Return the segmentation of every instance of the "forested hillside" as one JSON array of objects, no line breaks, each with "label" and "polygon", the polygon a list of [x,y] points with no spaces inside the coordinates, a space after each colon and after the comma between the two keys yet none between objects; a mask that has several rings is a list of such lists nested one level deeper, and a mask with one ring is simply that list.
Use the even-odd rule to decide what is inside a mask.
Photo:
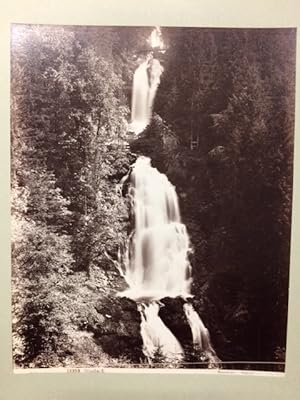
[{"label": "forested hillside", "polygon": [[[199,279],[203,310],[213,335],[219,334],[215,341],[221,344],[220,358],[227,359],[272,361],[275,357],[284,357],[287,310],[289,252],[291,205],[294,110],[295,48],[295,32],[290,30],[216,30],[168,29],[163,36],[168,39],[169,47],[166,59],[166,70],[157,98],[156,109],[162,118],[169,123],[181,143],[177,170],[173,163],[167,167],[167,174],[171,176],[186,196],[182,206],[195,249],[194,268],[203,276]],[[199,138],[198,147],[192,151],[188,150],[191,135]]]},{"label": "forested hillside", "polygon": [[[53,366],[66,362],[67,357],[77,357],[80,364],[90,362],[89,353],[99,361],[101,350],[90,339],[88,326],[93,325],[98,314],[94,307],[102,294],[108,287],[117,285],[112,279],[119,273],[104,253],[115,255],[126,234],[128,218],[126,206],[116,192],[116,184],[127,171],[131,162],[126,145],[126,119],[130,117],[124,77],[129,82],[132,77],[132,57],[134,46],[128,51],[121,41],[126,40],[111,29],[92,30],[51,27],[15,27],[12,36],[12,140],[13,159],[12,170],[13,254],[13,296],[15,361],[19,365]],[[84,346],[90,346],[85,355]],[[137,36],[132,32],[133,40]]]},{"label": "forested hillside", "polygon": [[150,28],[124,28],[17,26],[12,29],[11,101],[12,159],[12,265],[14,362],[19,367],[84,366],[121,366],[143,361],[139,331],[140,317],[132,300],[115,297],[117,292],[127,287],[119,272],[120,256],[130,229],[128,200],[121,192],[118,184],[138,154],[149,155],[158,169],[165,173],[177,189],[183,220],[191,237],[194,302],[210,332],[218,355],[224,361],[284,361],[288,299],[289,253],[292,187],[295,63],[295,31],[290,29],[274,30],[241,30],[169,28],[161,29],[167,50],[160,58],[164,71],[156,97],[152,122],[137,139],[127,128],[130,117],[131,88],[137,53],[145,51]]}]

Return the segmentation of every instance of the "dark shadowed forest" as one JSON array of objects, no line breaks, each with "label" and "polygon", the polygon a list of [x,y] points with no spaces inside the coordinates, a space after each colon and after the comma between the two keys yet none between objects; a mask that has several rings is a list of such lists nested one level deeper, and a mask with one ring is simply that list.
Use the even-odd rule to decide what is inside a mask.
[{"label": "dark shadowed forest", "polygon": [[[133,74],[137,66],[138,55],[147,51],[147,38],[153,28],[131,27],[72,27],[15,25],[12,29],[11,55],[12,243],[12,274],[13,354],[15,366],[20,368],[71,367],[127,367],[145,364],[140,333],[140,317],[135,302],[115,295],[128,287],[120,273],[121,253],[131,228],[128,197],[119,189],[119,183],[139,154],[150,157],[154,166],[176,186],[183,221],[190,236],[191,245],[190,260],[193,272],[193,303],[208,329],[216,352],[226,368],[283,370],[286,349],[292,189],[296,34],[294,29],[227,29],[161,28],[166,51],[157,55],[164,69],[155,99],[152,121],[140,135],[129,132]],[[161,318],[173,333],[190,347],[186,324],[178,310],[181,299],[163,299],[170,312],[160,311]],[[199,359],[191,348],[180,367],[190,366]],[[169,366],[158,351],[155,358],[165,367]],[[262,367],[251,362],[265,362]]]}]

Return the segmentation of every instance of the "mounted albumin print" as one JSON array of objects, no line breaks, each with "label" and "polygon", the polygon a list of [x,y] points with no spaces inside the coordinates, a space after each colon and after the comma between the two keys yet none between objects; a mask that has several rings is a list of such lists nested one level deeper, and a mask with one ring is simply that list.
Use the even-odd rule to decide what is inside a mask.
[{"label": "mounted albumin print", "polygon": [[13,25],[11,32],[12,246],[12,305],[13,359],[16,370],[47,368],[113,368],[185,370],[222,369],[285,372],[291,218],[295,85],[295,53],[296,31],[292,29],[235,29],[144,27],[106,27]]}]

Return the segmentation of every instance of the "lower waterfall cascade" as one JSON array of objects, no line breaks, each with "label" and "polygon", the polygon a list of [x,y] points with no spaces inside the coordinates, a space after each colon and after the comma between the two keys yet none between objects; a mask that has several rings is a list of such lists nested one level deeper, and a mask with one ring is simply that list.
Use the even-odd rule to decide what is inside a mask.
[{"label": "lower waterfall cascade", "polygon": [[214,366],[218,363],[218,359],[213,349],[207,329],[190,301],[191,297],[192,268],[188,258],[190,247],[190,240],[185,226],[181,221],[178,199],[175,188],[164,174],[160,173],[157,169],[151,166],[151,161],[148,157],[140,156],[132,166],[130,172],[124,177],[123,184],[129,183],[128,194],[134,219],[134,230],[129,237],[122,274],[129,287],[118,295],[133,299],[138,305],[141,317],[141,334],[143,341],[143,351],[150,363],[158,348],[167,361],[182,361],[184,356],[184,351],[178,340],[161,319],[159,315],[160,300],[166,297],[173,298],[180,297],[186,301],[183,307],[187,322],[190,327],[195,348],[207,357]]}]

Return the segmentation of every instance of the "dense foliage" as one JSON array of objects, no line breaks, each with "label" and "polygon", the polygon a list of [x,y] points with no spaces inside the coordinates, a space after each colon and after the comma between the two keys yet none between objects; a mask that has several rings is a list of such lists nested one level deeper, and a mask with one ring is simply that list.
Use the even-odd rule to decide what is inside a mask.
[{"label": "dense foliage", "polygon": [[20,27],[13,28],[12,57],[12,138],[13,160],[12,167],[13,223],[13,299],[15,360],[17,364],[43,366],[54,365],[65,360],[74,346],[69,343],[73,336],[68,332],[77,330],[96,314],[92,305],[98,299],[97,288],[109,286],[108,274],[103,271],[114,268],[104,252],[115,255],[126,234],[128,219],[126,205],[115,191],[116,184],[129,168],[130,159],[126,145],[126,119],[128,115],[128,106],[123,91],[124,84],[121,67],[112,56],[114,42],[112,29],[103,29],[100,42],[89,43],[88,36],[68,29],[52,27]]},{"label": "dense foliage", "polygon": [[[156,103],[156,110],[172,129],[180,143],[178,147],[177,168],[165,166],[166,173],[172,177],[178,188],[183,193],[182,207],[195,250],[193,264],[196,277],[194,292],[203,304],[203,314],[216,344],[219,356],[224,360],[252,360],[265,361],[284,360],[288,295],[288,280],[291,212],[295,66],[295,32],[290,30],[223,30],[165,29],[164,35],[169,45],[165,72]],[[191,150],[190,143],[198,137],[198,145]]]},{"label": "dense foliage", "polygon": [[[192,257],[195,303],[210,331],[217,354],[223,361],[242,360],[270,361],[284,360],[287,315],[294,109],[295,32],[291,30],[226,30],[165,28],[162,33],[168,50],[160,57],[165,69],[157,95],[153,121],[141,137],[133,142],[127,131],[133,71],[136,67],[135,54],[144,50],[149,28],[124,28],[15,26],[12,31],[12,110],[13,319],[14,359],[17,366],[121,365],[137,358],[121,352],[118,346],[139,346],[139,340],[131,342],[140,321],[129,304],[123,305],[108,299],[107,293],[114,293],[125,285],[114,266],[118,251],[126,238],[130,223],[126,201],[116,190],[116,185],[127,171],[134,157],[129,149],[128,141],[133,152],[150,155],[154,162],[177,187],[184,221],[187,225],[194,251]],[[120,309],[126,316],[127,329],[120,320]],[[113,332],[119,334],[117,342],[112,342]],[[162,363],[159,348],[155,357]]]}]

